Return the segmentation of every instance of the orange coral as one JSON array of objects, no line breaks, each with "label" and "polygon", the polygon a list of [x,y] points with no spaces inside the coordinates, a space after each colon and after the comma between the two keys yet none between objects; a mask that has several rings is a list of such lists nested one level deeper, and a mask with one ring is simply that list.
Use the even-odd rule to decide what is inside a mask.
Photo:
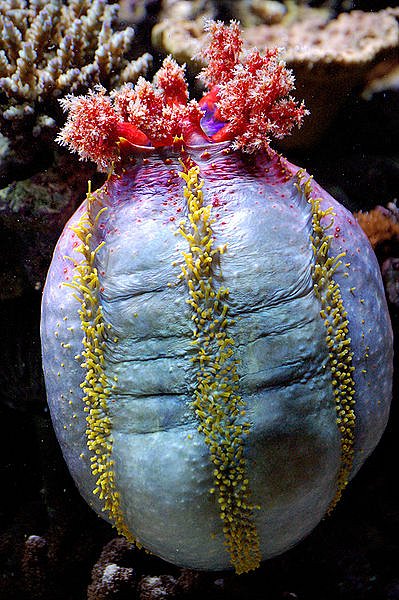
[{"label": "orange coral", "polygon": [[386,241],[395,240],[399,240],[399,223],[393,212],[380,206],[378,206],[369,212],[361,212],[353,213],[368,238],[373,248]]}]

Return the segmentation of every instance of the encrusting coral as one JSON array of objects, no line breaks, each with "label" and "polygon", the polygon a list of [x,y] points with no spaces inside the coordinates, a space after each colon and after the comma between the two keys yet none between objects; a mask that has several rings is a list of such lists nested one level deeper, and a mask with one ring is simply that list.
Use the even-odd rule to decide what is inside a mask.
[{"label": "encrusting coral", "polygon": [[367,236],[373,248],[388,241],[399,241],[399,213],[396,205],[392,205],[386,208],[378,206],[367,212],[357,212],[354,215]]},{"label": "encrusting coral", "polygon": [[107,0],[3,0],[0,4],[0,129],[16,145],[31,132],[34,139],[45,134],[47,129],[54,132],[57,100],[67,92],[85,91],[97,83],[110,88],[137,79],[148,67],[151,58],[147,53],[135,61],[128,60],[127,55],[131,48],[135,32],[130,27],[114,32],[118,10],[118,4],[109,4]]},{"label": "encrusting coral", "polygon": [[109,174],[105,185],[89,195],[70,220],[57,245],[43,295],[41,334],[47,395],[55,430],[71,473],[87,502],[117,528],[119,534],[169,561],[188,568],[218,570],[233,567],[239,574],[295,545],[335,507],[347,485],[381,438],[388,417],[392,379],[392,334],[378,265],[368,240],[352,215],[324,191],[308,174],[274,151],[270,144],[303,123],[306,107],[292,98],[293,78],[277,50],[244,52],[239,26],[210,22],[203,56],[207,63],[201,75],[207,89],[200,101],[190,100],[183,68],[168,56],[151,83],[141,79],[108,95],[102,88],[61,102],[70,115],[58,139],[84,159],[90,159]]}]

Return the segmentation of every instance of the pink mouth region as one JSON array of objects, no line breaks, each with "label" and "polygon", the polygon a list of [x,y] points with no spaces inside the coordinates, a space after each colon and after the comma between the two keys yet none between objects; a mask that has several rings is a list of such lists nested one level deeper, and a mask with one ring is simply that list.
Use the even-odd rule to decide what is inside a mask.
[{"label": "pink mouth region", "polygon": [[[198,119],[194,122],[187,120],[181,124],[181,129],[180,136],[174,135],[189,145],[194,145],[205,142],[217,142],[228,141],[234,137],[231,126],[221,119],[219,110],[217,104],[217,95],[218,91],[217,86],[203,97],[198,104],[200,108],[203,112],[203,116],[198,115]],[[130,122],[125,121],[116,124],[115,131],[115,140],[125,141],[132,145],[156,148],[165,145],[164,140],[160,142],[155,139],[151,139],[142,131]],[[174,140],[170,139],[170,146]]]},{"label": "pink mouth region", "polygon": [[200,100],[199,105],[204,112],[204,115],[200,121],[200,125],[202,130],[209,140],[210,139],[215,142],[220,141],[225,141],[230,138],[228,136],[228,123],[227,123],[221,119],[220,112],[217,105],[218,93],[218,89],[216,85],[213,89]]}]

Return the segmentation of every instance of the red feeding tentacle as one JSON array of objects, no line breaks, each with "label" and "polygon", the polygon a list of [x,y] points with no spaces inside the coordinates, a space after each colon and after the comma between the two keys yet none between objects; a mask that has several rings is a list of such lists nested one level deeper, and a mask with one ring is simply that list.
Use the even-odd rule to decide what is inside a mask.
[{"label": "red feeding tentacle", "polygon": [[150,141],[146,134],[144,133],[137,127],[131,123],[127,122],[116,123],[116,133],[118,137],[125,139],[132,144],[142,146],[146,146],[150,144]]},{"label": "red feeding tentacle", "polygon": [[186,105],[188,101],[189,95],[187,82],[185,78],[184,64],[182,68],[175,60],[168,56],[164,60],[162,65],[155,77],[155,81],[158,88],[162,90],[165,103],[170,106],[176,104]]},{"label": "red feeding tentacle", "polygon": [[200,99],[199,104],[200,107],[205,109],[205,108],[209,110],[215,114],[217,110],[216,104],[218,100],[219,86],[213,86],[209,92],[207,93]]},{"label": "red feeding tentacle", "polygon": [[214,134],[211,137],[212,141],[215,142],[219,142],[231,140],[236,136],[236,131],[234,127],[234,126],[229,123],[225,125]]},{"label": "red feeding tentacle", "polygon": [[221,23],[213,23],[209,24],[210,37],[209,48],[205,48],[200,55],[210,62],[203,70],[200,77],[211,89],[200,102],[200,106],[207,110],[205,129],[213,141],[234,140],[234,147],[249,152],[261,150],[269,150],[270,137],[281,138],[288,134],[295,125],[300,126],[304,117],[307,113],[303,103],[298,105],[289,95],[294,86],[294,77],[285,64],[276,48],[268,49],[261,55],[256,49],[241,57],[242,41],[237,23],[232,22],[228,28]]},{"label": "red feeding tentacle", "polygon": [[243,42],[239,26],[236,21],[231,21],[230,25],[226,26],[223,22],[210,20],[205,25],[206,29],[209,33],[208,39],[209,43],[203,48],[199,54],[208,64],[202,71],[199,77],[206,84],[208,88],[224,83],[232,77],[235,66],[239,63],[239,58],[242,50]]},{"label": "red feeding tentacle", "polygon": [[107,96],[104,88],[99,87],[85,97],[68,97],[60,103],[69,113],[66,125],[59,134],[58,141],[79,154],[81,158],[94,160],[101,170],[105,170],[115,161],[120,159],[121,139],[125,140],[123,154],[130,144],[135,146],[162,147],[173,145],[176,138],[180,139],[182,144],[200,144],[206,142],[232,141],[232,147],[249,153],[261,150],[269,151],[270,137],[279,139],[288,134],[295,125],[300,125],[307,111],[289,95],[295,85],[292,72],[287,68],[277,49],[268,49],[261,55],[256,49],[242,56],[243,42],[238,24],[233,21],[227,26],[220,22],[211,22],[207,24],[209,45],[200,53],[209,63],[199,76],[209,88],[199,103],[194,100],[190,101],[184,67],[178,65],[170,56],[165,59],[152,83],[140,78],[135,86],[127,85]]}]

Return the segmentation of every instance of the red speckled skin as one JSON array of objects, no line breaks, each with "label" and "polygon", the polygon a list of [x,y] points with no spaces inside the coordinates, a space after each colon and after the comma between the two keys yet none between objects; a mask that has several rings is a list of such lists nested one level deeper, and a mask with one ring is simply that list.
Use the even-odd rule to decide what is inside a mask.
[{"label": "red speckled skin", "polygon": [[[187,251],[187,241],[177,233],[179,221],[188,217],[179,158],[190,158],[200,166],[205,205],[212,204],[214,244],[226,247],[214,285],[229,287],[229,332],[235,342],[235,354],[239,362],[239,389],[252,427],[244,445],[254,502],[262,507],[254,514],[264,559],[280,553],[299,541],[320,521],[335,494],[340,460],[340,443],[325,338],[325,329],[312,282],[311,205],[297,185],[297,168],[277,155],[242,156],[226,143],[187,148],[185,153],[159,150],[137,155],[131,162],[126,161],[98,195],[106,208],[93,231],[93,247],[105,241],[95,260],[100,279],[100,299],[106,322],[113,327],[105,349],[106,376],[119,378],[109,400],[116,479],[126,523],[137,539],[153,552],[170,561],[193,568],[221,569],[229,566],[216,499],[208,493],[213,484],[208,449],[200,433],[190,404],[196,379],[190,362],[192,325],[186,282],[179,277],[183,251]],[[347,253],[335,275],[348,316],[355,371],[356,417],[354,474],[376,445],[388,419],[392,374],[392,334],[378,264],[366,237],[350,213],[313,182],[312,193],[320,197],[323,209],[332,206],[335,212],[330,253],[335,257],[343,251]],[[96,481],[91,473],[85,439],[85,421],[79,385],[85,377],[75,355],[81,351],[82,338],[76,300],[63,284],[73,276],[72,264],[65,256],[78,260],[75,235],[70,228],[80,219],[84,206],[73,216],[57,245],[44,292],[42,319],[43,360],[49,404],[56,432],[73,477],[85,498],[101,515],[102,503],[92,493]]]}]

